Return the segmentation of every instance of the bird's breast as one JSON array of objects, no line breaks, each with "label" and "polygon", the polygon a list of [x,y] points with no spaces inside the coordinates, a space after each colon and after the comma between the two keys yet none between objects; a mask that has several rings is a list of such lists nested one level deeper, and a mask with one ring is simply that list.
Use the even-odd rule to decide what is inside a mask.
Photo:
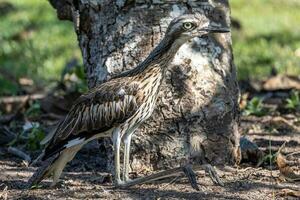
[{"label": "bird's breast", "polygon": [[144,95],[140,95],[143,97],[139,100],[142,102],[139,107],[139,108],[136,112],[128,121],[129,126],[133,126],[134,124],[138,124],[142,123],[150,117],[155,107],[158,94],[160,85],[161,84],[162,76],[159,74],[153,74],[150,76],[148,76],[148,78],[143,80],[140,85],[140,92]]},{"label": "bird's breast", "polygon": [[158,78],[154,78],[154,80],[145,88],[144,93],[145,98],[144,101],[139,110],[141,119],[144,121],[150,117],[155,107],[158,95],[161,82],[161,77],[156,77]]}]

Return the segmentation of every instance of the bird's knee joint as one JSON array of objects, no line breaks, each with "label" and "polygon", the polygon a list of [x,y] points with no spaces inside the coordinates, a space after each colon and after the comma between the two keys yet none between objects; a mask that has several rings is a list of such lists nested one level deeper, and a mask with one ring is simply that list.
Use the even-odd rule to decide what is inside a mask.
[{"label": "bird's knee joint", "polygon": [[126,144],[130,143],[131,139],[131,135],[125,135],[123,140],[125,144]]},{"label": "bird's knee joint", "polygon": [[121,139],[120,136],[120,132],[118,131],[114,131],[113,134],[113,138],[112,138],[114,143],[120,143]]}]

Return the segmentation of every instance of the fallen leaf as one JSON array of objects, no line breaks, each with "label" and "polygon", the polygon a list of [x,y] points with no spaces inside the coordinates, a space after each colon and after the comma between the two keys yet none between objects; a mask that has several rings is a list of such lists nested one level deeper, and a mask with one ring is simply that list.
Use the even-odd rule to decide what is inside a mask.
[{"label": "fallen leaf", "polygon": [[288,90],[293,89],[300,90],[300,78],[295,76],[279,75],[275,76],[274,76],[265,81],[263,85],[263,89],[268,91],[283,90]]},{"label": "fallen leaf", "polygon": [[[7,192],[8,188],[8,186],[4,185],[5,187],[4,188],[0,193],[0,199],[7,200],[8,196]],[[2,183],[1,186],[3,185]]]},{"label": "fallen leaf", "polygon": [[281,193],[278,195],[283,196],[287,196],[300,197],[300,191],[289,189],[282,189]]},{"label": "fallen leaf", "polygon": [[284,155],[281,154],[279,149],[276,158],[276,163],[279,169],[281,175],[288,181],[294,182],[295,181],[300,181],[300,175],[295,173],[293,169],[289,166],[288,167],[287,161]]}]

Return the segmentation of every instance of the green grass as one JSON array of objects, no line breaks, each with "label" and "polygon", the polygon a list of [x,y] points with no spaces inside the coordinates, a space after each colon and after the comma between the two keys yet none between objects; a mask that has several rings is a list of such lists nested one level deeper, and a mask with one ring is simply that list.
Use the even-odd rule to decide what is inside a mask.
[{"label": "green grass", "polygon": [[80,58],[81,57],[72,23],[64,21],[58,21],[55,11],[46,0],[12,0],[6,1],[0,0],[0,7],[6,3],[11,4],[12,8],[6,13],[0,12],[0,63],[1,72],[0,77],[0,95],[7,94],[16,94],[20,92],[18,84],[18,78],[25,77],[31,79],[39,86],[44,86],[51,81],[59,79],[61,70],[68,61],[74,57]]},{"label": "green grass", "polygon": [[[13,9],[0,10],[0,90],[0,95],[5,95],[18,94],[22,92],[18,84],[18,79],[23,77],[32,79],[36,85],[43,87],[47,86],[51,82],[60,79],[60,72],[68,61],[76,56],[81,62],[81,55],[72,23],[58,20],[55,11],[46,0],[0,0],[0,9],[2,4],[8,2],[12,5]],[[241,22],[242,30],[233,30],[233,47],[236,66],[237,64],[239,79],[245,79],[252,78],[259,79],[267,77],[270,73],[272,67],[278,70],[279,73],[296,74],[300,74],[300,57],[295,56],[295,51],[300,48],[300,4],[299,0],[230,0],[232,12],[232,16]]]},{"label": "green grass", "polygon": [[296,74],[300,74],[300,57],[295,54],[296,50],[300,48],[300,28],[299,24],[300,18],[300,1],[294,0],[253,0],[249,1],[243,0],[230,0],[232,12],[232,16],[240,21],[243,29],[233,31],[233,47],[236,65],[238,69],[238,74],[240,79],[246,79],[250,78],[255,79],[259,79],[264,78],[270,75],[272,67],[276,69],[280,73],[295,75]]},{"label": "green grass", "polygon": [[267,110],[268,109],[264,108],[263,103],[263,99],[256,97],[252,98],[249,102],[248,100],[247,105],[245,109],[244,110],[243,114],[245,115],[249,115],[262,116],[266,114],[267,114]]}]

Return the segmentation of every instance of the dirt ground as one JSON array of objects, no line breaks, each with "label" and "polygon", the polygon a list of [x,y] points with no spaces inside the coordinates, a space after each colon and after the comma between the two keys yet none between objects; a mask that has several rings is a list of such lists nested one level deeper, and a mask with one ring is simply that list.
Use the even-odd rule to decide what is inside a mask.
[{"label": "dirt ground", "polygon": [[[198,182],[202,191],[193,190],[186,178],[175,177],[170,179],[150,184],[146,184],[128,189],[116,189],[111,186],[111,176],[106,173],[97,171],[101,168],[101,160],[97,149],[92,144],[79,152],[75,159],[68,165],[62,178],[62,182],[58,187],[50,189],[46,186],[51,182],[43,181],[44,188],[29,190],[24,189],[27,180],[33,172],[35,168],[25,166],[22,160],[6,153],[3,147],[0,150],[0,199],[88,199],[239,199],[243,200],[254,199],[300,199],[289,193],[290,189],[299,193],[300,189],[300,182],[289,182],[281,178],[279,170],[276,166],[266,167],[252,167],[248,164],[243,164],[236,168],[226,167],[217,171],[225,185],[224,187],[214,185],[208,176],[202,171],[198,172]],[[248,132],[247,137],[256,143],[262,151],[266,151],[269,146],[275,151],[287,140],[286,146],[283,150],[284,155],[295,152],[300,151],[300,140],[299,133],[292,130],[288,131],[283,131],[271,135],[264,132],[262,127],[269,123],[263,118],[248,117],[242,119],[241,129],[241,133]],[[298,161],[298,165],[300,159],[299,155],[293,159]],[[299,173],[299,164],[296,168],[296,172]]]}]

